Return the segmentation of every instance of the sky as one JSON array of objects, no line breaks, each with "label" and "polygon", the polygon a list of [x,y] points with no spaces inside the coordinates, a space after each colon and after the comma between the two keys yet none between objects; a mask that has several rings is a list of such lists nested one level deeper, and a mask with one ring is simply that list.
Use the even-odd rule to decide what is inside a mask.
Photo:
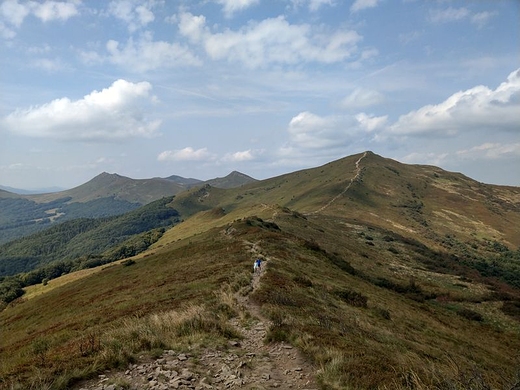
[{"label": "sky", "polygon": [[26,189],[79,186],[104,171],[138,179],[176,175],[204,180],[224,176],[236,169],[259,180],[312,167],[367,150],[409,164],[427,164],[462,173],[483,183],[520,186],[520,0],[346,0],[144,0],[103,1],[99,0],[41,1],[2,0],[0,4],[0,185]]}]

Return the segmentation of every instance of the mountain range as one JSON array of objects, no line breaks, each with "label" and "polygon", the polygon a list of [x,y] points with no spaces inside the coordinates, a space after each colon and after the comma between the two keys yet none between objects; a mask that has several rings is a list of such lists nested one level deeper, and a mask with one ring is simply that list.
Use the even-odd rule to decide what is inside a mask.
[{"label": "mountain range", "polygon": [[[4,300],[0,321],[4,335],[0,340],[0,388],[24,388],[29,383],[52,389],[80,389],[82,380],[127,370],[139,359],[154,359],[166,350],[177,350],[195,359],[191,370],[206,376],[205,383],[221,389],[215,379],[224,368],[205,366],[200,362],[208,355],[217,356],[245,339],[233,324],[241,323],[241,329],[255,328],[260,321],[269,325],[263,342],[298,349],[314,369],[310,374],[322,389],[516,389],[520,382],[520,235],[520,188],[483,184],[465,176],[433,166],[403,164],[368,151],[315,167],[259,181],[235,173],[219,181],[207,182],[175,177],[136,182],[116,175],[103,174],[61,198],[45,194],[45,207],[62,207],[73,199],[87,203],[102,199],[136,204],[138,199],[151,199],[169,184],[182,189],[117,216],[74,219],[56,224],[41,232],[0,245],[0,267],[15,264],[23,273],[5,273],[0,282],[0,295]],[[241,359],[234,376],[246,380],[266,355],[244,350],[236,352]],[[251,275],[253,261],[260,257],[265,265],[261,278]],[[14,197],[38,212],[36,198]]]},{"label": "mountain range", "polygon": [[230,188],[255,181],[256,180],[244,174],[235,171],[224,177],[204,181],[173,176],[165,178],[134,179],[116,174],[102,173],[80,186],[67,190],[41,194],[18,194],[6,191],[0,190],[0,243],[4,243],[17,238],[37,232],[49,227],[55,222],[60,222],[77,218],[94,218],[114,216],[130,211],[166,196],[172,196],[195,185],[209,184],[221,188]]}]

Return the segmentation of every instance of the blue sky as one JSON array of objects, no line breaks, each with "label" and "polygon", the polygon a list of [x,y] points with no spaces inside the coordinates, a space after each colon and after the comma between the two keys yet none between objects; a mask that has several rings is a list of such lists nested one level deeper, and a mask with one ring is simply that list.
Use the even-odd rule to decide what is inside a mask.
[{"label": "blue sky", "polygon": [[103,171],[137,178],[164,177],[172,174],[203,179],[224,176],[234,169],[260,179],[314,166],[367,150],[406,163],[436,165],[448,170],[461,172],[481,182],[520,186],[520,2],[516,0],[473,1],[439,0],[327,0],[79,1],[37,1],[3,0],[0,4],[0,185],[29,189],[53,186],[68,188],[82,184]]}]

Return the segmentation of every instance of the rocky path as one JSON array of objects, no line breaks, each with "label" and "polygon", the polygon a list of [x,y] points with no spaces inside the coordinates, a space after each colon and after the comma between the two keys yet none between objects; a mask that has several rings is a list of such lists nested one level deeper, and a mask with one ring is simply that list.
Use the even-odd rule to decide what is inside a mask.
[{"label": "rocky path", "polygon": [[[77,390],[128,390],[147,389],[151,390],[188,389],[200,390],[209,389],[309,389],[318,389],[314,377],[314,368],[304,360],[297,349],[285,343],[264,344],[264,340],[270,325],[269,321],[263,317],[258,307],[251,303],[248,296],[237,293],[235,296],[239,310],[243,313],[250,313],[247,321],[235,317],[229,321],[244,337],[240,342],[230,341],[229,348],[222,350],[206,349],[193,355],[167,349],[158,359],[130,364],[126,371],[116,372],[107,372],[96,379],[82,384]],[[264,256],[261,271],[254,274],[249,290],[253,291],[259,287],[262,276],[269,264],[269,258]],[[260,248],[256,244],[245,242],[253,260],[260,255]]]}]

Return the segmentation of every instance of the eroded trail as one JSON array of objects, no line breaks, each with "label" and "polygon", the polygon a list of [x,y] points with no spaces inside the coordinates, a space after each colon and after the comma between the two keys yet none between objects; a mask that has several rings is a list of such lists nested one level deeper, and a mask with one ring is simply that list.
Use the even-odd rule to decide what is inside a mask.
[{"label": "eroded trail", "polygon": [[249,299],[250,294],[260,287],[261,280],[272,259],[264,254],[258,244],[244,241],[245,250],[251,254],[251,264],[260,254],[264,260],[260,271],[254,273],[249,286],[234,295],[239,316],[231,319],[230,324],[244,337],[239,341],[229,341],[229,348],[217,349],[207,348],[191,353],[167,350],[158,358],[129,365],[125,371],[109,371],[95,379],[83,383],[75,388],[81,390],[129,390],[148,389],[152,390],[185,389],[201,390],[206,389],[269,389],[273,388],[286,389],[318,389],[314,376],[315,370],[301,355],[297,349],[286,343],[272,343],[266,344],[264,340],[271,324],[262,314],[260,308]]},{"label": "eroded trail", "polygon": [[348,191],[355,181],[360,177],[362,169],[360,165],[362,159],[366,157],[367,153],[366,151],[356,162],[355,164],[356,168],[356,172],[355,176],[351,179],[345,189],[333,198],[326,204],[320,208],[312,212],[305,214],[308,215],[312,215],[320,213],[331,205]]},{"label": "eroded trail", "polygon": [[[244,336],[242,343],[243,349],[257,351],[252,366],[252,370],[245,378],[245,388],[258,389],[276,388],[293,389],[317,389],[314,377],[314,369],[301,355],[297,349],[286,343],[277,343],[265,344],[264,339],[271,325],[270,321],[263,316],[258,306],[251,302],[248,295],[244,296],[237,292],[236,298],[243,311],[249,312],[254,319],[253,326],[248,328],[243,326],[238,319],[233,319],[232,323]],[[262,276],[268,267],[271,259],[262,252],[257,243],[245,242],[253,258],[261,256],[263,260],[261,269],[254,273],[252,280],[252,292],[259,288]]]}]

